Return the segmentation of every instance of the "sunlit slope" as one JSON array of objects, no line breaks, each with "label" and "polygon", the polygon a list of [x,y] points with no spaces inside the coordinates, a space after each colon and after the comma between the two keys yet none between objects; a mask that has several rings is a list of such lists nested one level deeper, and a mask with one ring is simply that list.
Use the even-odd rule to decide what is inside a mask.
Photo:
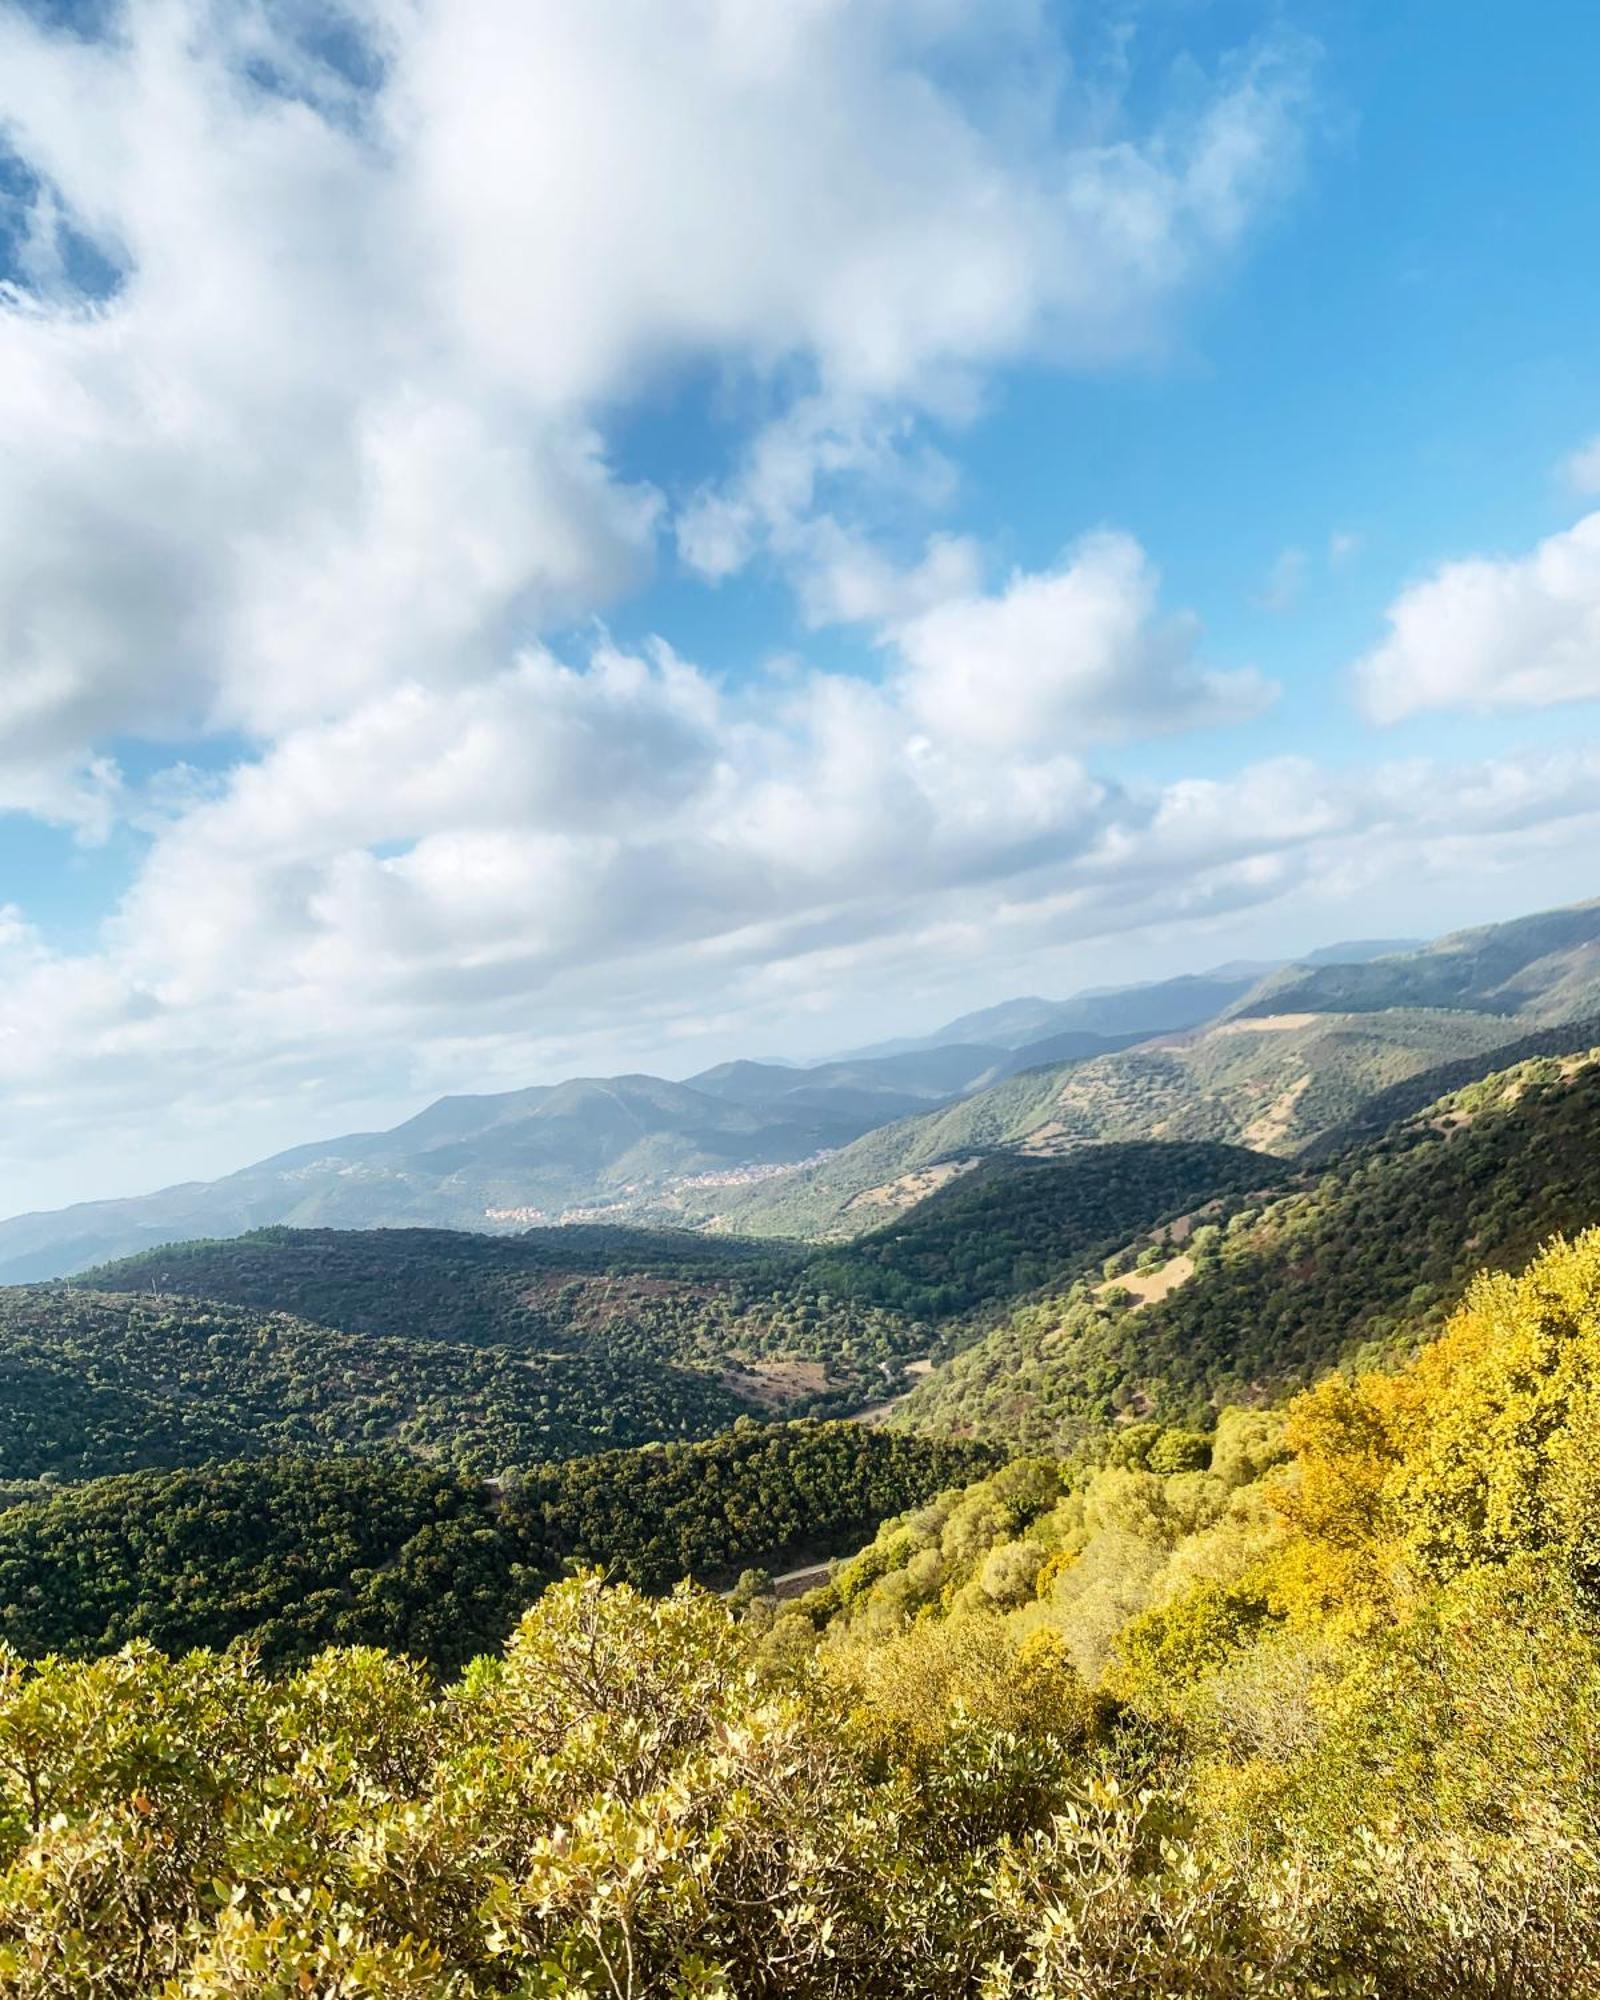
[{"label": "sunlit slope", "polygon": [[718,1199],[714,1211],[724,1226],[754,1233],[850,1236],[909,1206],[997,1149],[1043,1158],[1094,1141],[1151,1139],[1222,1142],[1287,1156],[1355,1114],[1368,1097],[1451,1059],[1487,1055],[1519,1032],[1502,1017],[1440,1011],[1397,1010],[1373,1015],[1281,1015],[1224,1022],[1210,1029],[1067,1066],[1027,1073],[951,1106],[874,1132],[825,1161]]},{"label": "sunlit slope", "polygon": [[1241,1017],[1296,1010],[1366,1012],[1395,1008],[1446,1008],[1518,1017],[1530,1027],[1600,1012],[1600,900],[1452,934],[1415,950],[1382,956],[1368,962],[1286,967],[1268,976],[1231,1010]]},{"label": "sunlit slope", "polygon": [[309,1655],[329,1644],[381,1644],[448,1668],[502,1642],[519,1612],[575,1557],[657,1590],[690,1575],[723,1579],[749,1561],[773,1563],[848,1546],[885,1517],[996,1462],[988,1448],[892,1435],[855,1425],[804,1422],[746,1428],[702,1442],[606,1453],[523,1469],[492,1487],[462,1469],[376,1456],[276,1456],[100,1479],[0,1512],[0,1641],[26,1653],[98,1654],[145,1636],[176,1651],[248,1638],[274,1662]]},{"label": "sunlit slope", "polygon": [[1456,1092],[1286,1195],[1238,1207],[1224,1229],[1207,1228],[1171,1250],[1194,1268],[1162,1298],[1139,1305],[1137,1273],[1126,1284],[1084,1281],[1052,1300],[1023,1307],[917,1389],[899,1420],[943,1433],[1000,1437],[1014,1446],[1068,1449],[1134,1414],[1201,1423],[1222,1403],[1273,1396],[1349,1356],[1427,1333],[1458,1298],[1476,1268],[1522,1262],[1552,1234],[1600,1223],[1600,1059],[1591,1055],[1525,1063]]}]

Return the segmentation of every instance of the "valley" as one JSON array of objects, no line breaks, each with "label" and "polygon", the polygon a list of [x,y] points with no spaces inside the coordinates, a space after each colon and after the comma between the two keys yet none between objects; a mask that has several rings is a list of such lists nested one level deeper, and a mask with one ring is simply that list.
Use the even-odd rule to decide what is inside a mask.
[{"label": "valley", "polygon": [[[877,1950],[907,1878],[937,1907],[977,1870],[999,1898],[981,1949],[1010,1953],[1027,1990],[1058,1948],[1036,1925],[1078,1879],[1122,1884],[1107,1951],[1138,1938],[1141,1983],[1172,1906],[1206,1881],[1207,1964],[1295,1967],[1272,1992],[1356,1991],[1374,1910],[1397,1937],[1390,1862],[1373,1872],[1347,1814],[1379,1815],[1451,1926],[1456,1870],[1490,1868],[1504,1838],[1538,1854],[1551,1966],[1589,1948],[1547,1815],[1572,1811],[1593,1694],[1593,1335],[1600,1311],[1600,1039],[1583,970],[1594,911],[1517,943],[1452,943],[1447,973],[1360,969],[1369,994],[1431,1003],[1357,1006],[1344,967],[1319,1011],[1321,967],[1273,988],[1297,997],[986,1081],[990,1044],[926,1082],[971,1088],[788,1165],[718,1169],[632,1219],[496,1230],[280,1223],[169,1242],[0,1293],[0,1795],[26,1769],[73,1826],[122,1827],[108,1734],[126,1718],[152,1814],[181,1814],[217,1871],[247,1882],[265,1819],[241,1762],[262,1754],[310,1809],[295,1851],[336,1875],[350,1935],[391,1934],[346,1838],[466,1840],[455,1878],[508,1910],[520,1893],[495,1862],[520,1814],[553,1828],[544,1881],[564,1880],[569,1826],[603,1823],[601,1870],[690,1792],[724,1844],[754,1839],[742,1797],[851,1856],[834,1923],[865,1897]],[[440,1106],[408,1144],[520,1154],[528,1106]],[[934,1992],[974,1994],[970,1923],[916,1920]],[[1444,1860],[1432,1792],[1383,1762],[1395,1731],[1457,1787]],[[721,1101],[769,1103],[777,1066],[728,1066]],[[1291,1846],[1264,1857],[1247,1833],[1268,1794]],[[659,1907],[641,1935],[663,1963],[693,1964]],[[457,1953],[491,1962],[473,1918],[454,1917]],[[1521,1671],[1530,1647],[1572,1663],[1551,1683]],[[1404,1951],[1433,1965],[1434,1918],[1416,1917]],[[152,1750],[168,1725],[206,1745],[204,1770],[184,1749]],[[18,1931],[0,1868],[0,1970]],[[118,1880],[143,1864],[119,1831]],[[1189,1965],[1190,1914],[1168,1962]],[[529,1797],[560,1772],[560,1806]]]},{"label": "valley", "polygon": [[[388,1132],[355,1133],[295,1148],[217,1181],[0,1221],[0,1283],[44,1281],[177,1240],[242,1234],[263,1226],[504,1230],[574,1221],[711,1229],[760,1236],[845,1237],[903,1210],[963,1161],[1001,1151],[1053,1154],[1088,1140],[1159,1138],[1222,1140],[1288,1154],[1355,1109],[1365,1096],[1454,1055],[1487,1051],[1529,1028],[1514,1011],[1413,1011],[1351,1019],[1314,1012],[1276,1048],[1273,1030],[1232,1028],[1218,1017],[1251,1003],[1271,967],[1192,976],[1060,1002],[1024,1000],[948,1023],[934,1035],[807,1066],[732,1060],[678,1082],[642,1075],[579,1079],[495,1095],[446,1097]],[[1522,968],[1521,1000],[1540,1020],[1560,1018],[1568,996],[1583,997],[1584,944],[1554,950],[1535,918],[1501,956],[1540,955]],[[1359,943],[1327,948],[1310,975],[1379,948]],[[1559,934],[1593,939],[1600,923],[1588,905]]]},{"label": "valley", "polygon": [[[741,1227],[601,1222],[509,1231],[281,1226],[164,1245],[45,1284],[0,1289],[0,1490],[17,1520],[128,1475],[156,1479],[233,1467],[381,1462],[507,1492],[542,1468],[622,1466],[630,1449],[696,1450],[748,1430],[775,1438],[844,1417],[919,1451],[928,1439],[1088,1464],[1130,1423],[1208,1427],[1222,1406],[1275,1403],[1338,1363],[1406,1355],[1432,1334],[1480,1264],[1520,1265],[1550,1236],[1600,1217],[1600,1071],[1592,1022],[1529,1028],[1525,1014],[1408,1009],[1251,1011],[1253,983],[1212,1023],[1164,1029],[1142,1043],[986,1082],[993,1042],[855,1057],[825,1073],[734,1063],[704,1080],[726,1102],[864,1091],[877,1063],[929,1090],[976,1086],[952,1104],[889,1122],[827,1157],[746,1183]],[[1469,962],[1539,1014],[1556,994],[1588,993],[1580,973],[1600,912],[1587,908],[1435,948],[1461,998]],[[414,1123],[409,1142],[456,1150],[486,1134],[511,1147],[549,1092],[512,1100],[448,1100]],[[1401,961],[1307,967],[1301,983],[1386,979],[1408,993],[1420,977]],[[753,1525],[740,1559],[780,1562],[787,1537]],[[1019,1004],[978,1029],[1030,1034],[1042,1003]],[[1149,1019],[1180,1013],[1193,988],[1148,995]],[[785,1224],[765,1237],[744,1228],[761,1212]]]}]

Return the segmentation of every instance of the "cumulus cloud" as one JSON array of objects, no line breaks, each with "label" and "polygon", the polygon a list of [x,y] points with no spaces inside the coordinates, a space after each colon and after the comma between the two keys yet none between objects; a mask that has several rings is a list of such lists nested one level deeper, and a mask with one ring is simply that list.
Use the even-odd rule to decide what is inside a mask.
[{"label": "cumulus cloud", "polygon": [[1403,592],[1388,609],[1389,636],[1355,666],[1357,692],[1368,714],[1379,723],[1393,723],[1424,711],[1458,708],[1481,711],[1537,708],[1600,697],[1600,515],[1599,511],[1545,540],[1526,556],[1455,560]]},{"label": "cumulus cloud", "polygon": [[[495,670],[514,637],[603,603],[650,559],[659,497],[617,478],[600,426],[605,412],[692,361],[810,385],[729,497],[701,502],[683,545],[710,574],[730,568],[774,509],[797,531],[817,476],[892,459],[905,410],[939,407],[951,380],[1028,351],[1101,356],[1155,329],[1162,306],[1238,239],[1289,169],[1302,72],[1282,55],[1256,54],[1221,79],[1196,109],[1146,128],[1104,120],[1102,95],[1075,90],[1043,12],[1018,0],[973,22],[927,0],[830,0],[778,10],[727,0],[664,9],[638,0],[363,0],[345,23],[365,58],[355,81],[312,15],[246,0],[127,0],[103,40],[45,27],[14,4],[0,11],[0,125],[36,184],[24,217],[18,279],[0,312],[0,642],[6,662],[0,801],[29,803],[23,770],[64,767],[114,731],[169,736],[219,726],[271,733],[403,677],[458,679]],[[72,284],[87,245],[101,282]]]},{"label": "cumulus cloud", "polygon": [[1053,571],[1015,574],[998,594],[950,597],[894,627],[893,643],[904,664],[901,686],[909,708],[943,736],[1006,752],[1054,742],[1103,742],[1246,719],[1267,707],[1276,691],[1254,671],[1211,672],[1197,661],[1198,629],[1192,617],[1158,615],[1156,574],[1139,545],[1127,535],[1105,532],[1084,539]]},{"label": "cumulus cloud", "polygon": [[817,502],[892,468],[897,481],[906,477],[893,425],[924,409],[956,419],[976,407],[978,370],[1029,353],[1096,366],[1160,347],[1171,302],[1226,259],[1294,177],[1308,66],[1307,49],[1282,43],[1238,63],[1197,110],[1139,135],[1098,130],[1091,95],[1081,102],[1036,99],[1015,130],[1055,133],[1076,114],[1078,142],[973,154],[970,132],[921,128],[930,149],[947,147],[938,174],[951,189],[938,220],[898,209],[899,165],[862,200],[855,173],[884,165],[849,158],[838,189],[837,241],[860,243],[863,252],[836,265],[828,292],[811,304],[822,391],[760,432],[735,474],[692,495],[678,520],[678,550],[692,569],[715,580],[764,550],[806,582],[816,560],[804,529]]},{"label": "cumulus cloud", "polygon": [[[1016,922],[1148,832],[1162,812],[1088,768],[1091,745],[1253,713],[1265,684],[1203,663],[1194,622],[1161,608],[1153,568],[1126,537],[1091,537],[1049,571],[986,588],[983,550],[933,528],[957,481],[945,444],[1008,363],[1104,366],[1170,341],[1175,306],[1228,262],[1295,175],[1305,56],[1279,45],[1130,91],[1124,42],[1067,51],[1053,10],[1021,0],[975,10],[935,0],[356,0],[340,13],[250,0],[123,0],[96,34],[0,3],[0,132],[15,172],[15,250],[0,315],[0,802],[96,838],[130,814],[149,849],[94,948],[64,951],[10,909],[0,921],[0,1066],[20,1158],[59,1134],[125,1135],[288,1101],[347,1102],[429,1076],[478,1082],[706,1012],[751,1019],[778,992],[800,1005],[815,971]],[[648,574],[669,529],[685,566],[710,582],[766,559],[791,583],[807,626],[859,625],[882,667],[724,686],[662,644],[554,646]],[[691,493],[658,491],[623,463],[621,415],[687,381],[719,383],[727,460]],[[123,777],[112,752],[137,737],[176,766],[151,784]],[[234,766],[196,776],[181,760],[213,738]]]}]

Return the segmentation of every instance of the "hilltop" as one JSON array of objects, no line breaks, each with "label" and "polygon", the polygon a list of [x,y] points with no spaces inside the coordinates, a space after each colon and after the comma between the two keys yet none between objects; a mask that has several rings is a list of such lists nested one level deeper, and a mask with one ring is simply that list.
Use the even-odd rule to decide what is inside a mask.
[{"label": "hilltop", "polygon": [[848,1237],[999,1151],[1034,1157],[1058,1153],[1091,1140],[1209,1139],[1293,1158],[1361,1117],[1363,1107],[1452,1062],[1480,1075],[1537,1029],[1569,1023],[1569,1048],[1588,1040],[1587,1020],[1600,1013],[1600,902],[1460,934],[1412,952],[1272,970],[1208,1024],[1084,1060],[1027,1070],[952,1103],[879,1128],[829,1157],[700,1204],[722,1226],[757,1234]]},{"label": "hilltop", "polygon": [[1381,955],[1371,961],[1285,967],[1269,975],[1231,1010],[1237,1015],[1300,1011],[1362,1013],[1395,1008],[1445,1008],[1516,1017],[1533,1026],[1600,1012],[1600,902],[1595,901],[1457,933],[1410,952]]},{"label": "hilltop", "polygon": [[[1450,1092],[1286,1191],[1220,1206],[1195,1229],[1157,1228],[1099,1275],[1019,1309],[915,1389],[895,1420],[942,1434],[1003,1438],[1016,1447],[1067,1451],[1133,1415],[1206,1426],[1223,1403],[1268,1400],[1351,1358],[1372,1359],[1427,1338],[1483,1265],[1518,1266],[1552,1236],[1600,1220],[1600,1047],[1575,1056],[1534,1058]],[[1170,1284],[1146,1289],[1145,1274],[1166,1274]]]},{"label": "hilltop", "polygon": [[[934,1033],[807,1065],[733,1059],[678,1082],[644,1074],[579,1078],[502,1093],[446,1096],[389,1130],[354,1132],[292,1148],[217,1180],[0,1220],[0,1282],[34,1283],[174,1241],[235,1235],[273,1224],[351,1229],[413,1226],[496,1232],[590,1220],[711,1224],[762,1233],[841,1234],[872,1226],[871,1199],[843,1225],[831,1189],[865,1197],[929,1164],[1014,1145],[1052,1122],[1050,1078],[1086,1068],[1092,1105],[1061,1128],[1080,1137],[1214,1139],[1279,1151],[1269,1098],[1245,1116],[1186,1114],[1190,1082],[1157,1053],[1154,1076],[1139,1054],[1154,1038],[1182,1040],[1250,997],[1277,968],[1251,964],[1056,1000],[1021,998],[956,1019]],[[1329,966],[1370,956],[1380,946],[1358,941],[1312,955]],[[931,1184],[913,1179],[880,1205],[890,1215],[912,1204]],[[1427,1043],[1428,1057],[1479,1045],[1463,1030],[1451,1044],[1437,1028]],[[1366,1066],[1376,1081],[1394,1081],[1403,1068],[1378,1056]],[[1165,1124],[1149,1108],[1164,1097],[1173,1103]],[[1321,1112],[1316,1092],[1295,1128]],[[1341,1075],[1351,1066],[1329,1053],[1329,1066]]]}]

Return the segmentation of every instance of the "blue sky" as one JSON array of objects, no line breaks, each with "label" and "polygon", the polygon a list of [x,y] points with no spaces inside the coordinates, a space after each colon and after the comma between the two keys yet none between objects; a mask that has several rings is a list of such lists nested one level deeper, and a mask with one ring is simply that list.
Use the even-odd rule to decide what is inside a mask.
[{"label": "blue sky", "polygon": [[0,386],[0,1084],[9,1110],[0,1209],[116,1192],[226,1168],[315,1132],[402,1114],[431,1093],[636,1066],[682,1073],[736,1051],[819,1053],[1001,998],[1300,950],[1341,935],[1422,934],[1600,891],[1600,449],[1600,292],[1591,251],[1600,16],[1575,6],[1541,9],[1537,33],[1492,7],[925,0],[460,1],[327,7],[151,0],[84,11],[0,3],[1,241]]},{"label": "blue sky", "polygon": [[[1257,661],[1284,680],[1287,699],[1256,733],[1287,744],[1312,727],[1356,757],[1371,746],[1339,675],[1381,633],[1383,608],[1408,579],[1448,556],[1519,548],[1570,523],[1579,509],[1560,464],[1600,423],[1600,282],[1589,254],[1600,165],[1593,87],[1600,72],[1600,13],[1572,4],[1552,8],[1537,35],[1513,31],[1502,9],[1411,4],[1282,8],[1185,6],[1158,10],[1174,43],[1215,56],[1276,18],[1317,42],[1306,164],[1249,251],[1215,274],[1157,355],[1083,371],[1025,365],[991,385],[986,413],[958,438],[962,488],[947,520],[984,536],[1022,567],[1047,565],[1074,536],[1106,522],[1132,530],[1158,559],[1172,598],[1198,610],[1217,659]],[[782,586],[710,592],[667,579],[616,615],[618,632],[671,631],[695,657],[735,675],[768,646],[812,644]],[[716,420],[716,384],[700,381],[625,427],[626,463],[667,486],[705,477],[727,445]],[[1286,549],[1309,558],[1290,616],[1260,603]],[[1408,732],[1419,745],[1493,743],[1497,729],[1432,718]],[[1233,736],[1160,748],[1184,770],[1207,753],[1223,769],[1238,755]],[[1327,558],[1339,535],[1358,541],[1341,563]],[[1571,728],[1559,714],[1544,724],[1551,741]]]}]

